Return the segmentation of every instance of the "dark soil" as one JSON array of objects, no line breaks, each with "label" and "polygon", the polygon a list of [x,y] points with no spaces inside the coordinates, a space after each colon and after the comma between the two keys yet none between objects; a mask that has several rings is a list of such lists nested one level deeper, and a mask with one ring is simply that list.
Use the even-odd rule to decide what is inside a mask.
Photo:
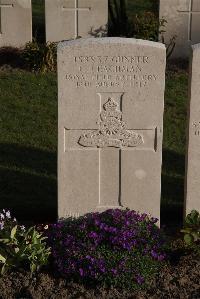
[{"label": "dark soil", "polygon": [[66,280],[57,277],[52,273],[40,273],[35,277],[31,278],[30,273],[26,272],[13,272],[8,274],[0,279],[0,299],[9,299],[14,298],[23,299],[60,299],[64,298],[83,299],[99,298],[106,299],[123,299],[127,298],[142,299],[157,299],[161,298],[184,299],[200,299],[200,257],[197,253],[184,251],[179,244],[170,254],[169,262],[165,265],[158,275],[152,280],[148,290],[144,290],[132,292],[121,291],[114,289],[107,289],[103,287],[86,288],[82,285],[66,281]]}]

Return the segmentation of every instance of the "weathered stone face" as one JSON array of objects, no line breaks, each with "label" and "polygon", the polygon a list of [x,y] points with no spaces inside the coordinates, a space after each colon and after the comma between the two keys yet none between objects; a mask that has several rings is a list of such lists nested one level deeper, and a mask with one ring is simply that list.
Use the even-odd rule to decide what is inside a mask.
[{"label": "weathered stone face", "polygon": [[105,36],[107,32],[106,28],[108,21],[108,0],[49,0],[45,0],[46,26],[46,40],[51,42],[55,42],[65,40],[75,39],[78,37],[87,37],[99,34]]},{"label": "weathered stone face", "polygon": [[76,216],[93,211],[99,211],[111,208],[130,208],[138,211],[150,213],[159,218],[160,210],[161,167],[162,137],[165,77],[165,48],[162,44],[139,40],[118,38],[105,38],[103,39],[80,39],[76,41],[60,43],[58,47],[59,112],[59,142],[58,149],[59,153],[58,166],[59,217]]},{"label": "weathered stone face", "polygon": [[19,47],[24,46],[28,42],[32,40],[32,17],[31,0],[0,0],[0,47],[7,46]]},{"label": "weathered stone face", "polygon": [[192,209],[200,210],[200,43],[192,47],[191,69],[190,74],[190,95],[188,119],[188,137],[187,148],[186,179],[186,191],[185,198],[186,214],[190,213]]},{"label": "weathered stone face", "polygon": [[189,56],[190,48],[191,45],[200,42],[200,0],[160,0],[160,18],[163,17],[167,21],[166,25],[164,29],[166,32],[164,33],[165,41],[168,43],[173,36],[177,36],[175,41],[176,43],[175,49],[173,53],[173,57],[181,57],[185,58]]}]

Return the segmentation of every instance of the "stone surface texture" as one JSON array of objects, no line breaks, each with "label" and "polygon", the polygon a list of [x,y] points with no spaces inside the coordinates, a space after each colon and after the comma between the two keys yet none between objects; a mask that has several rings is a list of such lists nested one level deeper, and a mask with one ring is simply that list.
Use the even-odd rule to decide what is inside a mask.
[{"label": "stone surface texture", "polygon": [[190,73],[190,94],[188,120],[188,135],[187,133],[188,141],[187,143],[188,145],[186,161],[186,172],[185,209],[186,214],[190,213],[194,209],[200,211],[200,44],[192,46],[192,55]]},{"label": "stone surface texture", "polygon": [[46,27],[46,40],[52,42],[74,39],[78,37],[83,37],[96,36],[100,33],[100,36],[104,36],[107,32],[106,28],[108,21],[108,0],[45,0]]},{"label": "stone surface texture", "polygon": [[21,47],[25,45],[28,42],[32,40],[32,15],[31,0],[0,0],[0,47],[6,46]]},{"label": "stone surface texture", "polygon": [[170,40],[173,36],[176,36],[176,44],[175,49],[172,56],[174,58],[185,58],[189,57],[190,50],[190,46],[199,42],[200,42],[200,0],[160,0],[160,18],[164,17],[167,22],[165,28],[164,39],[168,44]]},{"label": "stone surface texture", "polygon": [[58,47],[59,121],[58,168],[58,195],[59,217],[77,216],[94,211],[100,211],[112,208],[129,208],[137,211],[150,213],[156,217],[160,217],[160,199],[163,121],[166,51],[163,44],[140,40],[121,38],[108,38],[96,39],[90,38],[60,43]]}]

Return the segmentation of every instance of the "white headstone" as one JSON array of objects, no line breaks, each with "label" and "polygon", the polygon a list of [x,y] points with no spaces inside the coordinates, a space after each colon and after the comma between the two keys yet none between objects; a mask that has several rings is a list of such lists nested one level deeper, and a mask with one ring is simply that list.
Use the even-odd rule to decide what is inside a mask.
[{"label": "white headstone", "polygon": [[31,0],[0,0],[0,47],[7,46],[19,47],[24,46],[28,42],[32,40],[32,15]]},{"label": "white headstone", "polygon": [[186,214],[190,213],[194,209],[200,211],[200,44],[192,46],[191,72],[190,73],[190,100],[189,105],[188,134],[188,138],[187,147],[188,145],[186,164],[186,184],[185,205],[186,209],[185,210]]},{"label": "white headstone", "polygon": [[112,208],[128,208],[143,212],[147,212],[159,217],[160,213],[161,165],[165,75],[165,59],[166,53],[164,45],[148,41],[122,38],[110,38],[96,39],[92,38],[60,43],[58,47],[59,120],[58,169],[59,217],[78,216],[93,211],[100,211]]},{"label": "white headstone", "polygon": [[200,42],[200,0],[160,0],[160,18],[164,17],[167,22],[165,30],[166,30],[164,37],[166,42],[169,43],[170,39],[174,36],[176,36],[176,44],[175,49],[173,53],[173,57],[180,57],[187,58],[189,55],[191,45]]},{"label": "white headstone", "polygon": [[45,0],[46,29],[46,40],[52,42],[56,42],[64,40],[75,39],[79,37],[86,37],[99,34],[105,35],[108,21],[108,0]]}]

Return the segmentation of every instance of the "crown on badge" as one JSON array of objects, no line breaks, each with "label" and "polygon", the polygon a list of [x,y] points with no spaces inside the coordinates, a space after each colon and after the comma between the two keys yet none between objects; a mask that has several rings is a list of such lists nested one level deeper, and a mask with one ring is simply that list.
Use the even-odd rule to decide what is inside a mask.
[{"label": "crown on badge", "polygon": [[103,108],[107,111],[115,111],[118,107],[119,106],[118,103],[117,103],[111,98],[109,98],[107,102],[103,105]]}]

